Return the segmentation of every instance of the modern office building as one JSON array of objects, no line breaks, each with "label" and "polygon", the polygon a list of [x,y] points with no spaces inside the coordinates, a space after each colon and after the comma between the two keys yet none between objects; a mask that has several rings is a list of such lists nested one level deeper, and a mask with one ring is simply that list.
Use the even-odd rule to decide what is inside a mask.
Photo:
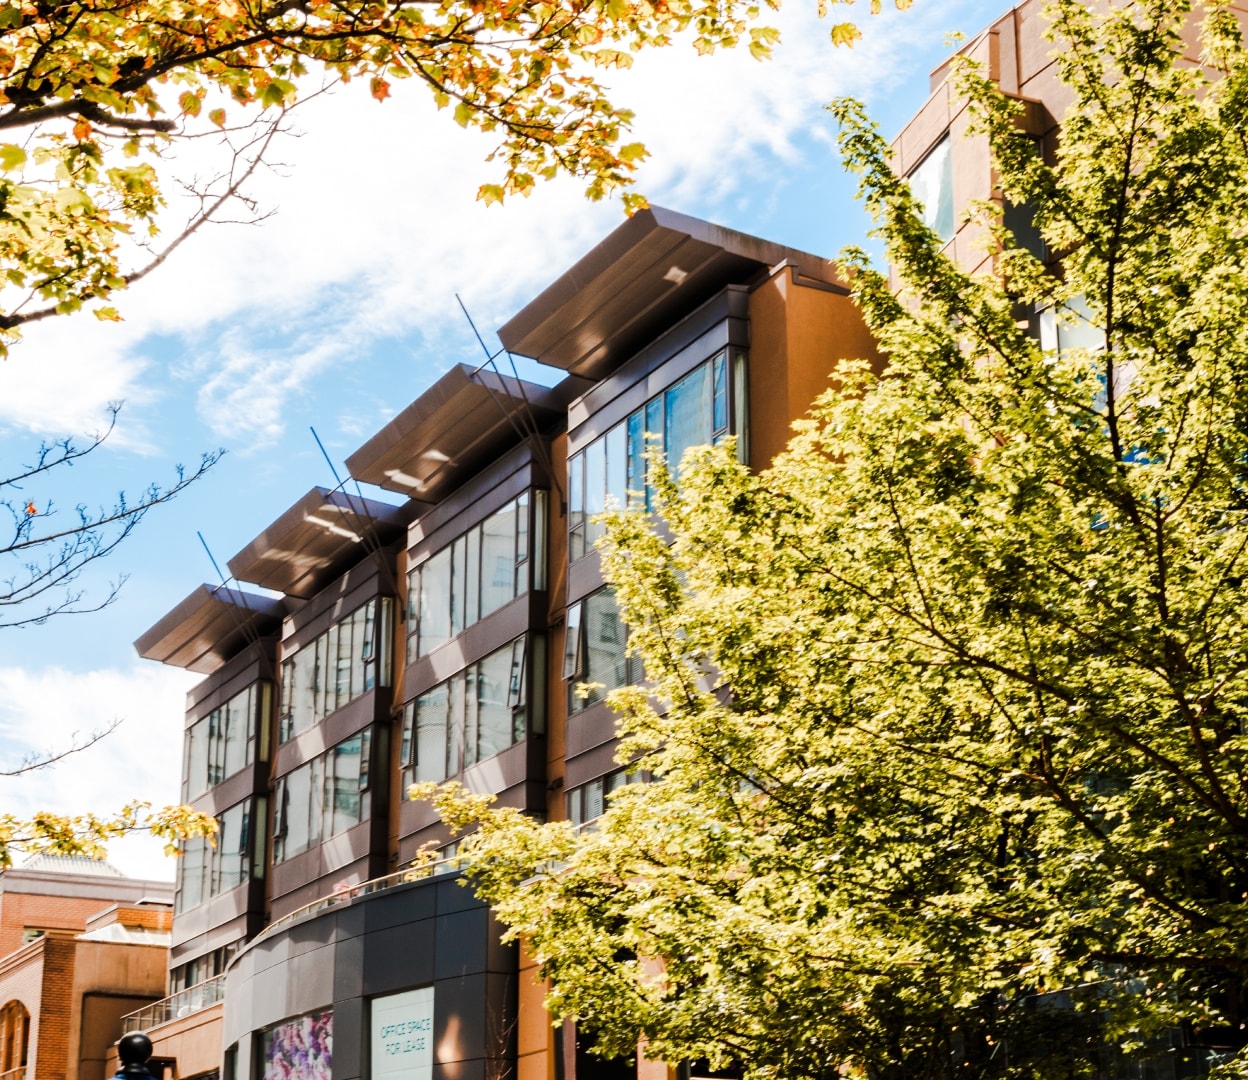
[{"label": "modern office building", "polygon": [[[778,452],[840,358],[878,355],[843,282],[826,260],[657,208],[636,214],[577,262],[499,330],[505,347],[551,368],[551,388],[521,381],[492,368],[453,367],[347,459],[351,476],[374,492],[315,489],[277,516],[228,564],[238,587],[199,587],[135,643],[141,655],[204,674],[186,702],[184,797],[221,822],[217,846],[191,845],[179,869],[168,1001],[136,1018],[151,1026],[171,1079],[225,1072],[230,1080],[394,1078],[559,1080],[669,1077],[667,1065],[590,1063],[571,1025],[552,1030],[541,1007],[542,989],[522,954],[498,943],[498,925],[456,878],[411,868],[420,850],[453,852],[453,839],[430,808],[403,798],[409,783],[455,779],[539,817],[590,821],[621,778],[605,691],[637,678],[594,545],[603,508],[647,500],[642,449],[649,433],[674,464],[686,448],[735,436],[745,461],[760,468]],[[895,168],[910,179],[953,257],[972,270],[992,257],[963,211],[976,200],[998,198],[985,139],[966,137],[968,116],[943,67],[932,73],[932,94],[894,143]],[[1025,0],[964,47],[1023,107],[1021,126],[1052,151],[1067,100],[1043,33],[1042,0]],[[1027,237],[1027,209],[1006,206],[1007,222]],[[586,698],[572,692],[578,682],[602,685]]]},{"label": "modern office building", "polygon": [[[143,1015],[174,1078],[211,1074],[224,1062],[230,1078],[407,1076],[544,1079],[580,1075],[668,1075],[657,1063],[588,1069],[572,1030],[552,1030],[541,1007],[542,989],[514,947],[502,947],[491,915],[455,877],[410,870],[421,849],[452,851],[453,839],[428,806],[404,799],[411,782],[455,779],[537,816],[588,821],[618,780],[613,719],[600,693],[579,699],[574,684],[622,685],[636,676],[623,654],[625,633],[599,570],[594,515],[610,505],[644,500],[643,439],[655,435],[673,465],[686,448],[733,436],[749,464],[767,464],[842,357],[874,357],[875,350],[843,283],[824,259],[656,208],[628,220],[513,317],[499,332],[506,348],[550,367],[550,389],[484,368],[453,367],[346,460],[352,477],[380,495],[316,489],[276,516],[229,564],[238,588],[200,586],[135,643],[141,655],[202,673],[184,716],[183,797],[221,822],[216,846],[193,842],[179,868],[167,1004]],[[207,1039],[178,1053],[174,1038],[203,1006],[221,1012],[216,1058]]]}]

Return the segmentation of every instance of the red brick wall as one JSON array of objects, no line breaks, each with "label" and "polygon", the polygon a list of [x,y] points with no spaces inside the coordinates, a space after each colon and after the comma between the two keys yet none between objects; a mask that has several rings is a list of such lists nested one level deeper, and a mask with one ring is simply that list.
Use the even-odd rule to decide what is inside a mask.
[{"label": "red brick wall", "polygon": [[38,1029],[38,1045],[35,1063],[34,1080],[66,1080],[69,1068],[70,1031],[73,1012],[75,943],[73,937],[51,934],[42,939],[44,959],[43,968],[42,994],[37,1013],[32,1010],[32,1031],[37,1021]]},{"label": "red brick wall", "polygon": [[97,898],[68,897],[6,892],[0,898],[0,957],[22,947],[22,933],[25,928],[32,927],[80,932],[84,931],[89,918],[109,906],[108,901]]}]

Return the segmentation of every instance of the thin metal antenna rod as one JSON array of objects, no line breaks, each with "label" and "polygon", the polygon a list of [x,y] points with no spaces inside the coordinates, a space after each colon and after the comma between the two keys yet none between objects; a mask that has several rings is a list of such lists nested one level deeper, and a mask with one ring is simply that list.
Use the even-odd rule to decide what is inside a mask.
[{"label": "thin metal antenna rod", "polygon": [[497,363],[497,357],[505,351],[524,407],[517,412],[523,419],[523,424],[498,401],[493,392],[486,388],[512,427],[522,439],[531,438],[535,445],[539,459],[545,465],[551,481],[559,494],[561,503],[566,503],[563,487],[555,473],[549,449],[541,435],[540,429],[523,383],[519,376],[514,357],[505,347],[494,353],[490,352],[460,295],[456,292],[455,297],[486,357],[485,361],[477,370],[489,366],[500,379],[505,379]]},{"label": "thin metal antenna rod", "polygon": [[[374,557],[387,584],[393,593],[398,597],[399,591],[397,579],[389,562],[384,553],[384,547],[376,533],[375,526],[371,516],[361,513],[356,507],[315,428],[310,425],[309,429],[335,480],[337,490],[342,491],[347,501],[347,508],[338,507],[340,513],[346,514],[353,523],[367,554]],[[355,482],[360,505],[364,506],[364,498],[359,489],[358,482]]]},{"label": "thin metal antenna rod", "polygon": [[459,294],[456,292],[455,297],[469,325],[488,359],[493,360],[494,358],[484,341]]},{"label": "thin metal antenna rod", "polygon": [[221,569],[210,549],[202,532],[197,530],[197,535],[208,557],[214,568],[222,586],[227,586],[228,579]]},{"label": "thin metal antenna rod", "polygon": [[343,485],[338,473],[320,438],[314,427],[309,426],[309,429],[329,468],[335,480],[337,488],[342,488]]},{"label": "thin metal antenna rod", "polygon": [[[264,671],[272,682],[277,683],[277,674],[273,662],[264,649],[260,647],[260,635],[254,624],[240,616],[231,604],[228,609],[237,630],[241,633],[249,648],[253,648]],[[197,530],[197,535],[221,583],[213,590],[228,589],[229,578],[223,573],[201,531]],[[252,611],[246,590],[239,589],[235,591],[243,609],[250,613]]]}]

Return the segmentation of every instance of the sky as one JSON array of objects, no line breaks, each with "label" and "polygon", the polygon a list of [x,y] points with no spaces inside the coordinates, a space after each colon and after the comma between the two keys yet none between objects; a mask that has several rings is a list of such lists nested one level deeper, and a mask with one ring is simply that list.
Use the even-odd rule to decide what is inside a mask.
[{"label": "sky", "polygon": [[[205,227],[152,275],[118,298],[121,324],[76,315],[31,326],[0,369],[0,462],[10,475],[48,440],[85,437],[104,426],[109,402],[125,402],[111,438],[56,482],[0,495],[92,509],[174,480],[177,463],[193,469],[204,452],[225,450],[220,462],[175,501],[154,510],[127,541],[77,582],[90,601],[125,579],[117,600],[100,612],[51,619],[41,627],[0,630],[0,771],[120,722],[104,740],[50,768],[0,779],[0,813],[107,811],[135,797],[160,805],[178,802],[185,693],[200,676],[137,658],[132,642],[202,582],[219,582],[208,552],[221,566],[314,485],[333,486],[334,477],[310,430],[314,428],[341,476],[344,458],[456,362],[479,363],[484,355],[455,298],[458,294],[492,351],[497,327],[624,219],[619,199],[591,203],[570,178],[541,184],[531,196],[487,207],[474,199],[479,184],[497,181],[490,136],[458,128],[413,79],[380,104],[356,83],[306,102],[292,113],[293,127],[249,189],[265,220]],[[838,159],[828,101],[845,94],[863,99],[886,136],[893,137],[928,96],[928,73],[950,53],[950,33],[976,34],[1008,8],[1007,0],[915,0],[910,10],[869,15],[865,0],[850,10],[865,35],[852,49],[833,46],[811,0],[791,0],[768,20],[783,36],[770,61],[756,62],[743,51],[699,57],[687,42],[639,56],[631,69],[610,74],[613,100],[635,110],[633,135],[651,151],[635,185],[652,203],[830,258],[847,245],[865,243],[868,224]],[[132,876],[173,881],[175,866],[149,838],[113,844],[109,859]],[[521,374],[551,384],[559,375],[529,364]],[[184,171],[209,167],[190,156],[171,165]]]}]

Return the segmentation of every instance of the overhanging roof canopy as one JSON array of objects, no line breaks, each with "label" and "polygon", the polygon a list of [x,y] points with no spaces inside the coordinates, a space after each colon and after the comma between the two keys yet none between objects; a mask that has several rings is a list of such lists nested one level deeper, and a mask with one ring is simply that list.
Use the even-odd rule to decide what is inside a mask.
[{"label": "overhanging roof canopy", "polygon": [[640,211],[614,231],[503,326],[498,334],[508,350],[592,379],[601,379],[665,330],[729,284],[746,284],[783,262],[793,263],[804,276],[843,287],[830,262],[821,258],[658,207]]},{"label": "overhanging roof canopy", "polygon": [[357,479],[428,502],[436,502],[460,485],[492,458],[527,435],[550,424],[566,410],[566,394],[490,371],[457,364],[346,460],[349,471]]},{"label": "overhanging roof canopy", "polygon": [[415,508],[398,507],[338,491],[318,487],[311,490],[228,562],[231,573],[238,579],[299,598],[310,598],[331,578],[364,555],[369,539],[383,545],[403,534]]},{"label": "overhanging roof canopy", "polygon": [[276,632],[280,627],[285,610],[280,601],[254,593],[225,587],[213,587],[205,584],[200,586],[133,643],[139,656],[204,674],[211,673],[257,637]]}]

